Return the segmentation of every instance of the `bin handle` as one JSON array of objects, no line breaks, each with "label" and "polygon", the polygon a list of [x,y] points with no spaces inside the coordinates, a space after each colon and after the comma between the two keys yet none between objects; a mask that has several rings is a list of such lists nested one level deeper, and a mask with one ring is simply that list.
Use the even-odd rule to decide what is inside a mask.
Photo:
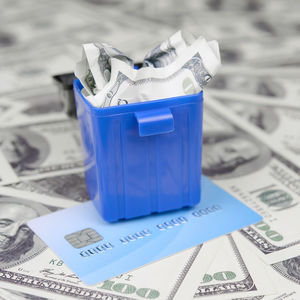
[{"label": "bin handle", "polygon": [[154,109],[145,111],[141,111],[135,112],[135,116],[137,120],[139,129],[139,134],[142,138],[142,136],[148,136],[160,134],[167,133],[174,131],[174,121],[172,113],[169,108],[162,108],[160,109]]}]

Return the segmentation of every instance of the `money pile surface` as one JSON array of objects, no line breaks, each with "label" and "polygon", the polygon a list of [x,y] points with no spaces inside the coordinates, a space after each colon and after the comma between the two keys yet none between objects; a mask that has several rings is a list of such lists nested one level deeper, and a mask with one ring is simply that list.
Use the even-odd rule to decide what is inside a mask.
[{"label": "money pile surface", "polygon": [[[299,227],[300,183],[300,145],[299,126],[300,122],[299,91],[300,66],[299,57],[299,2],[291,0],[201,1],[194,0],[188,1],[96,1],[65,1],[1,0],[0,54],[0,162],[0,299],[220,299],[300,300],[300,236]],[[69,121],[62,111],[56,90],[51,81],[51,75],[72,71],[80,50],[77,45],[100,38],[142,61],[147,51],[171,35],[177,27],[193,32],[200,32],[209,39],[218,39],[223,67],[206,87],[205,98],[203,150],[203,173],[220,186],[262,215],[264,221],[232,234],[204,244],[148,266],[111,279],[96,286],[85,286],[65,265],[26,225],[27,220],[88,200],[84,182],[79,130],[76,121]],[[150,60],[148,54],[145,64],[160,65],[159,59]],[[184,37],[188,47],[194,42],[192,38]],[[170,63],[174,57],[171,53],[163,62]],[[121,62],[130,67],[130,61]],[[107,79],[112,75],[106,72]],[[179,52],[184,48],[177,46]]]},{"label": "money pile surface", "polygon": [[199,93],[202,89],[216,73],[220,66],[221,62],[218,44],[216,40],[208,42],[202,37],[196,39],[190,34],[186,34],[189,38],[184,38],[180,30],[178,32],[146,54],[141,69],[135,69],[133,61],[120,51],[105,43],[92,43],[83,45],[82,58],[76,65],[75,74],[80,80],[85,90],[83,93],[93,106],[100,107],[113,106],[144,101],[161,99],[191,94]]}]

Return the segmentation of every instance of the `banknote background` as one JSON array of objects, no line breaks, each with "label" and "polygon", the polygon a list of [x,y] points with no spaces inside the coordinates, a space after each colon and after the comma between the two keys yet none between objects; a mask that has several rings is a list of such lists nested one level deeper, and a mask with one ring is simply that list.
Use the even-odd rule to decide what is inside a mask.
[{"label": "banknote background", "polygon": [[[0,299],[214,299],[300,299],[300,55],[300,1],[228,0],[185,1],[105,0],[48,1],[44,0],[0,0],[1,9],[0,28],[0,236]],[[89,200],[84,185],[79,132],[76,121],[68,119],[64,113],[51,75],[73,71],[75,63],[81,56],[80,44],[93,41],[110,43],[139,62],[145,53],[180,29],[187,30],[219,41],[223,67],[205,90],[205,100],[203,146],[203,172],[220,186],[248,205],[264,217],[263,221],[240,231],[188,250],[148,266],[119,276],[96,286],[85,286],[64,264],[26,225],[26,220]]]}]

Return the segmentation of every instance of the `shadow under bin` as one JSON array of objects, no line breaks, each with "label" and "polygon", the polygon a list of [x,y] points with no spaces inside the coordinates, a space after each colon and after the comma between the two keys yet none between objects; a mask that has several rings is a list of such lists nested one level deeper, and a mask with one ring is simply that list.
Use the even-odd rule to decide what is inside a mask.
[{"label": "shadow under bin", "polygon": [[77,115],[81,131],[82,142],[84,150],[85,178],[88,193],[96,208],[105,221],[113,222],[122,219],[127,219],[197,205],[201,199],[201,165],[202,141],[203,93],[116,106],[100,108],[92,106],[82,94],[83,87],[78,79],[73,82],[77,111]]}]

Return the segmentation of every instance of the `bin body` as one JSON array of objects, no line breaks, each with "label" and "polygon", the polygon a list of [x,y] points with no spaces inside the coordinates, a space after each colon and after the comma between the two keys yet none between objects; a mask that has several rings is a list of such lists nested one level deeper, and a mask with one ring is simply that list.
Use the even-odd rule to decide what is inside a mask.
[{"label": "bin body", "polygon": [[85,176],[87,191],[96,208],[104,220],[111,222],[121,219],[126,219],[177,209],[188,206],[193,206],[199,203],[201,194],[201,164],[203,99],[202,92],[198,94],[111,107],[99,108],[93,107],[84,97],[81,92],[82,86],[78,79],[73,82],[78,117],[81,133],[84,152]]}]

